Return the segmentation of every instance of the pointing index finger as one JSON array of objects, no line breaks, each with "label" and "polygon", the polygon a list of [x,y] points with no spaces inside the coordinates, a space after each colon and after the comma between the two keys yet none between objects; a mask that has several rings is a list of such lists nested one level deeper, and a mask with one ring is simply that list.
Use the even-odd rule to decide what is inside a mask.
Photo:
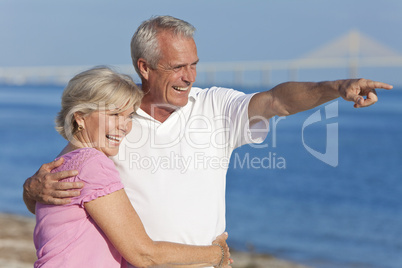
[{"label": "pointing index finger", "polygon": [[394,87],[391,85],[386,83],[375,81],[371,81],[372,85],[369,86],[373,88],[373,89],[376,88],[380,88],[388,90],[392,89]]}]

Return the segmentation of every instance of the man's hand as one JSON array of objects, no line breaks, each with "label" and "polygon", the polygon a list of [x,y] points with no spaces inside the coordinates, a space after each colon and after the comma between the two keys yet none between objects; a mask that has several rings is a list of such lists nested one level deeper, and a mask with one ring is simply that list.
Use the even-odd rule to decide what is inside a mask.
[{"label": "man's hand", "polygon": [[339,88],[339,93],[341,97],[348,101],[354,101],[354,108],[367,107],[377,102],[378,98],[375,89],[380,88],[389,90],[393,88],[393,86],[385,83],[364,79],[353,79],[351,80],[339,80],[340,83]]},{"label": "man's hand", "polygon": [[80,189],[85,185],[81,182],[60,182],[60,180],[69,177],[75,176],[79,173],[75,170],[64,171],[56,173],[50,173],[52,169],[56,168],[64,162],[64,158],[61,158],[56,161],[42,165],[40,169],[31,177],[27,179],[23,186],[24,190],[23,195],[24,201],[30,212],[35,213],[35,204],[38,202],[46,204],[59,205],[67,204],[71,202],[70,197],[80,196]]}]

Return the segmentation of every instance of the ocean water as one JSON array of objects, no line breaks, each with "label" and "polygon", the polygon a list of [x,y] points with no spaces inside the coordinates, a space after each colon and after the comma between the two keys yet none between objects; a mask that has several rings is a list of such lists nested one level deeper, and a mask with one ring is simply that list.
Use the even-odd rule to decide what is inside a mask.
[{"label": "ocean water", "polygon": [[[276,118],[270,122],[270,134],[264,143],[258,146],[244,146],[235,150],[227,176],[227,229],[229,233],[229,244],[232,248],[270,254],[316,267],[326,268],[341,267],[402,267],[402,140],[402,90],[396,89],[387,92],[378,90],[379,102],[370,108],[354,109],[351,103],[338,100],[309,111],[285,118]],[[41,164],[51,161],[65,145],[65,141],[55,132],[53,120],[59,109],[62,87],[52,86],[4,86],[0,87],[0,169],[2,174],[0,192],[0,211],[29,215],[22,201],[22,185],[26,178],[33,174]]]}]

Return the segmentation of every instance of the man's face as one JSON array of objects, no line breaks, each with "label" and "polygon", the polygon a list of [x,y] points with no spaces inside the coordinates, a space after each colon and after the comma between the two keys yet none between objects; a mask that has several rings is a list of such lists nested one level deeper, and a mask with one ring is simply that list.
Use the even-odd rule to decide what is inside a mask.
[{"label": "man's face", "polygon": [[149,102],[165,110],[174,110],[187,104],[190,90],[196,78],[196,66],[199,60],[197,55],[197,51],[195,43],[193,39],[174,36],[168,32],[163,32],[159,34],[158,39],[161,50],[161,56],[156,69],[150,69],[148,77],[149,92],[147,97]]}]

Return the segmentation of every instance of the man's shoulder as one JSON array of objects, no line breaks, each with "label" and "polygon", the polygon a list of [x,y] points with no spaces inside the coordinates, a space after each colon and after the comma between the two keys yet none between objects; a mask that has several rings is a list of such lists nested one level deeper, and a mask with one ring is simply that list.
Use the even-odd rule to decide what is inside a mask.
[{"label": "man's shoulder", "polygon": [[211,86],[213,87],[206,88],[192,87],[191,91],[189,95],[190,98],[198,99],[199,98],[205,98],[209,96],[211,97],[220,95],[225,96],[223,95],[240,94],[245,94],[242,92],[238,91],[231,88],[220,87],[216,86]]}]

